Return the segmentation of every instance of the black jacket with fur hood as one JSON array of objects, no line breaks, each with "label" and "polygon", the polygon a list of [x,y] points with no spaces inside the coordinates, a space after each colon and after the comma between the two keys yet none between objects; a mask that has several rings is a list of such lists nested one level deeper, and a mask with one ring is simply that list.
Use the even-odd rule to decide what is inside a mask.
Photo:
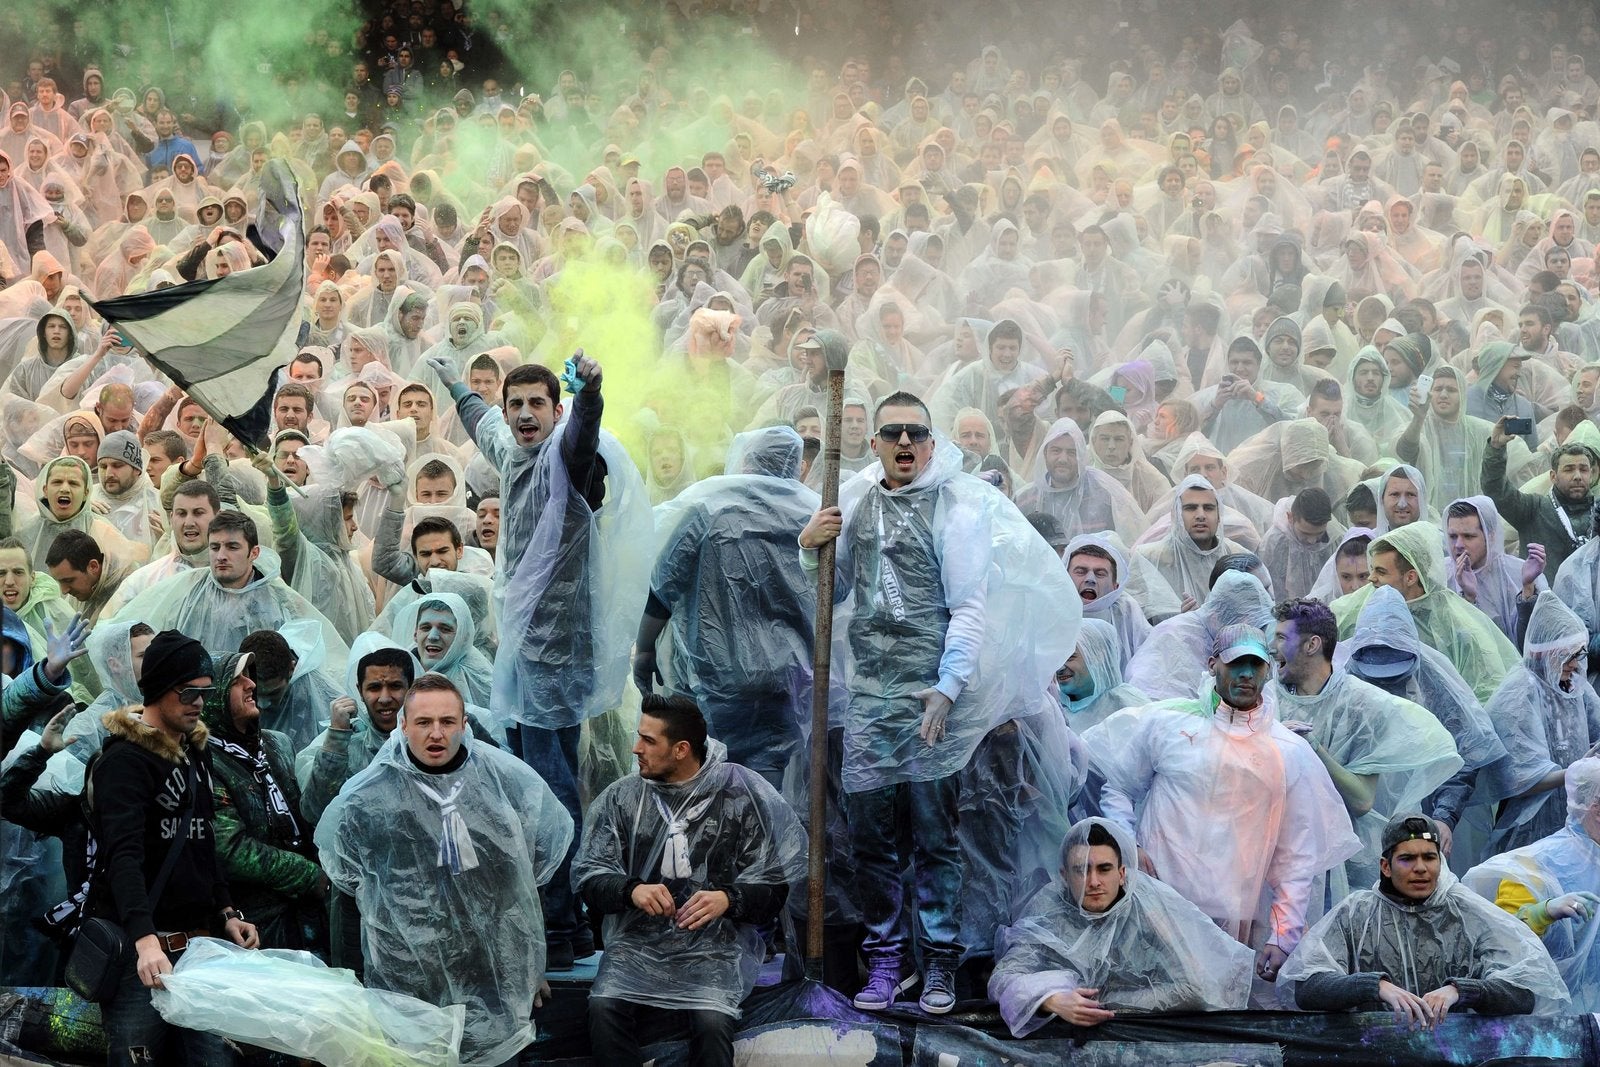
[{"label": "black jacket with fur hood", "polygon": [[[141,720],[142,707],[135,705],[107,713],[103,719],[109,736],[92,769],[92,828],[99,852],[95,882],[86,909],[87,916],[108,918],[122,925],[132,940],[154,933],[206,929],[220,936],[223,924],[220,912],[231,905],[227,884],[216,854],[210,758],[205,725],[198,722],[187,744],[180,744]],[[188,802],[186,757],[196,761],[197,787],[189,838],[159,901],[151,901],[147,890],[162,868]]]}]

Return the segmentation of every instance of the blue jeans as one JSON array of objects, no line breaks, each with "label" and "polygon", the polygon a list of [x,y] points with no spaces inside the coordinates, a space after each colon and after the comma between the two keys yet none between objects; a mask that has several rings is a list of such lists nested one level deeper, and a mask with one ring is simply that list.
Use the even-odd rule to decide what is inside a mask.
[{"label": "blue jeans", "polygon": [[[902,783],[844,796],[856,869],[855,883],[867,932],[862,951],[871,967],[906,964],[912,942],[911,918],[904,914],[903,875],[912,877],[918,950],[924,967],[931,962],[956,967],[965,951],[961,942],[963,861],[958,835],[960,787],[957,774],[931,781]],[[902,836],[907,840],[908,857],[902,853]]]},{"label": "blue jeans", "polygon": [[132,1067],[137,1064],[158,1067],[233,1067],[239,1060],[232,1049],[220,1036],[172,1026],[165,1022],[151,1003],[151,992],[138,978],[136,957],[131,952],[121,982],[112,1000],[101,1007],[109,1067]]},{"label": "blue jeans", "polygon": [[543,779],[573,820],[574,830],[571,844],[554,876],[540,891],[547,942],[569,941],[578,930],[577,900],[571,882],[571,864],[580,842],[583,821],[578,775],[578,756],[582,727],[578,725],[552,730],[522,724],[513,727],[509,734],[512,750]]}]

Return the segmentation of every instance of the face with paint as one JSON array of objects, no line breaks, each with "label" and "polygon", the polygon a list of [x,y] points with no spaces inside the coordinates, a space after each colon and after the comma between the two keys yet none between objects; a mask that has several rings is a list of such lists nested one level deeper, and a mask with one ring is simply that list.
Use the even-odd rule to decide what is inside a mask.
[{"label": "face with paint", "polygon": [[422,608],[418,615],[413,637],[420,662],[425,669],[431,669],[444,659],[453,645],[457,635],[457,622],[453,612],[441,604],[431,604]]}]

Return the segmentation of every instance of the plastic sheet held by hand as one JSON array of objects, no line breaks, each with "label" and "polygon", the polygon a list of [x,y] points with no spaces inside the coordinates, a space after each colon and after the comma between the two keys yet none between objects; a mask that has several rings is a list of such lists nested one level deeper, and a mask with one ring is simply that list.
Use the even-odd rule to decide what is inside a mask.
[{"label": "plastic sheet held by hand", "polygon": [[199,938],[192,941],[174,969],[152,993],[152,1003],[168,1024],[220,1034],[236,1041],[341,1067],[456,1067],[466,1011],[461,1005],[442,1008],[399,993],[363,988],[350,970],[331,969],[307,952],[284,950],[248,951],[216,938]]}]

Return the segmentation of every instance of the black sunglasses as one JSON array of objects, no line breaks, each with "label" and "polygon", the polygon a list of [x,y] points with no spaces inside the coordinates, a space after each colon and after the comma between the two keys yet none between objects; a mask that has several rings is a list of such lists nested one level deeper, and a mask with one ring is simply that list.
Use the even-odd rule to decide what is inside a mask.
[{"label": "black sunglasses", "polygon": [[902,435],[908,436],[911,444],[919,444],[927,441],[933,435],[930,427],[919,424],[888,424],[879,428],[877,434],[880,439],[887,443],[897,443]]},{"label": "black sunglasses", "polygon": [[177,692],[178,698],[182,704],[189,705],[203,700],[209,697],[217,691],[217,687],[213,686],[181,687]]}]

